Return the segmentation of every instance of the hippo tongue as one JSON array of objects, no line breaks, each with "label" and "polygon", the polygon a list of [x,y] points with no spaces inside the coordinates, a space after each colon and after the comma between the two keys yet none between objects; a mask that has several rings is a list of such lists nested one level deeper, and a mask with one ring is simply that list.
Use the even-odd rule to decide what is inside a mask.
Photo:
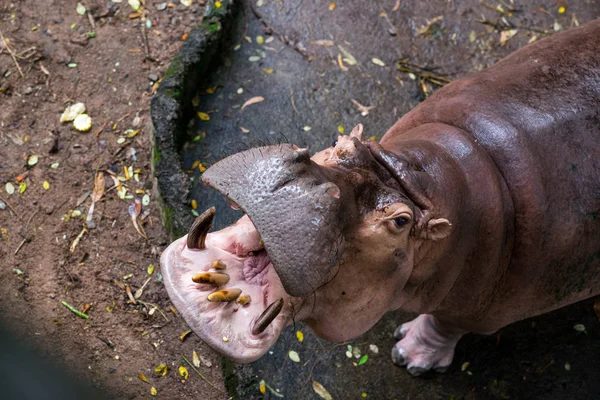
[{"label": "hippo tongue", "polygon": [[340,190],[334,183],[328,182],[320,166],[311,161],[308,151],[289,144],[252,149],[229,157],[217,163],[204,172],[202,179],[204,183],[218,190],[246,212],[260,234],[266,250],[288,294],[298,297],[307,296],[328,279],[330,270],[343,252],[343,219],[341,215]]}]

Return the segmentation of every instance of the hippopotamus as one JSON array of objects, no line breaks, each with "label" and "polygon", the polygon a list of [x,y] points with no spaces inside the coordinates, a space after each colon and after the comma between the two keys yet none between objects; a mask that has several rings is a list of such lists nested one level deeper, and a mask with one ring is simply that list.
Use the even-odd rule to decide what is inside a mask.
[{"label": "hippopotamus", "polygon": [[305,321],[318,336],[330,341],[343,341],[357,337],[372,327],[386,312],[399,309],[420,315],[398,327],[394,334],[398,340],[391,352],[392,361],[416,376],[429,370],[444,371],[451,364],[457,342],[465,333],[490,334],[515,321],[535,316],[600,294],[600,20],[553,35],[518,50],[486,70],[448,84],[398,120],[378,142],[366,140],[362,124],[317,154],[289,143],[249,149],[220,160],[203,173],[202,182],[224,194],[232,207],[245,213],[237,222],[219,231],[209,233],[215,209],[210,208],[196,219],[188,234],[172,243],[162,254],[161,263],[165,285],[173,303],[193,331],[216,350],[237,362],[250,362],[264,355],[291,321]]}]

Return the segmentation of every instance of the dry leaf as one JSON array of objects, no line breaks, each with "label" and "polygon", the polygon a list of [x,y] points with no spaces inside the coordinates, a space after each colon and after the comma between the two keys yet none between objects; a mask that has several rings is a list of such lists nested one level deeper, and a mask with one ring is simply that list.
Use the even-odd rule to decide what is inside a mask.
[{"label": "dry leaf", "polygon": [[312,384],[313,389],[322,399],[329,400],[333,400],[332,396],[331,395],[323,386],[323,385],[318,382],[314,380],[313,379]]},{"label": "dry leaf", "polygon": [[150,383],[149,382],[145,375],[140,372],[138,374],[138,378],[144,382],[146,383]]},{"label": "dry leaf", "polygon": [[192,356],[192,361],[195,367],[199,368],[200,366],[200,360],[196,352],[194,350]]},{"label": "dry leaf", "polygon": [[501,32],[500,35],[500,40],[499,42],[500,46],[504,46],[507,41],[514,36],[515,36],[518,31],[517,29],[513,29],[511,30],[506,30]]},{"label": "dry leaf", "polygon": [[330,47],[335,45],[335,43],[331,40],[316,40],[311,43],[314,45],[326,47]]},{"label": "dry leaf", "polygon": [[392,12],[394,12],[398,10],[400,6],[401,0],[397,0],[393,8],[392,7]]},{"label": "dry leaf", "polygon": [[188,330],[181,333],[179,337],[182,342],[183,342],[188,335],[193,331],[190,330]]},{"label": "dry leaf", "polygon": [[251,105],[262,102],[265,100],[264,97],[260,96],[255,96],[246,101],[242,106],[241,109],[242,110],[248,106]]}]

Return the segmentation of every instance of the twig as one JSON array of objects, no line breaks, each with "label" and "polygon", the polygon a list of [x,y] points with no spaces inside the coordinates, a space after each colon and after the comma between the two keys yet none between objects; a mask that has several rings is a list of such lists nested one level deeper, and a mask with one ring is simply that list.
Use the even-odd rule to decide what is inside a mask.
[{"label": "twig", "polygon": [[226,394],[226,392],[216,386],[206,378],[203,374],[199,372],[189,360],[182,354],[181,355],[181,356],[192,369],[207,383],[216,390],[222,393]]},{"label": "twig", "polygon": [[0,31],[0,38],[3,41],[4,45],[11,56],[21,77],[24,78],[24,75],[19,65],[15,55],[13,51],[9,46],[8,43],[4,37],[1,30]]},{"label": "twig", "polygon": [[145,19],[141,22],[140,27],[142,35],[142,38],[145,56],[144,60],[148,60],[150,61],[157,62],[157,60],[150,55],[150,51],[148,41],[146,27],[145,23]]},{"label": "twig", "polygon": [[305,382],[304,382],[302,386],[305,386],[310,380],[313,374],[314,369],[316,366],[318,364],[324,360],[322,359],[320,359],[316,361],[311,368],[309,375]]},{"label": "twig", "polygon": [[25,243],[31,240],[31,237],[27,237],[25,238],[24,238],[14,252],[14,255],[16,255],[20,250]]},{"label": "twig", "polygon": [[82,318],[87,320],[89,317],[88,315],[81,312],[76,309],[65,301],[61,301],[61,304],[67,308],[76,315]]},{"label": "twig", "polygon": [[290,97],[292,106],[296,114],[299,116],[301,115],[296,107],[293,94],[293,89],[294,88],[290,89]]}]

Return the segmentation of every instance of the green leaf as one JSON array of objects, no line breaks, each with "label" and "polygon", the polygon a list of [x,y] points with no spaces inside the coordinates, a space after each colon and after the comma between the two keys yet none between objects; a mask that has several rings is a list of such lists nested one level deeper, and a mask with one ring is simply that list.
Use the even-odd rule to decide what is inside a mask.
[{"label": "green leaf", "polygon": [[358,365],[362,365],[366,363],[368,359],[368,355],[366,354],[364,355],[360,358],[360,359],[358,363]]}]

